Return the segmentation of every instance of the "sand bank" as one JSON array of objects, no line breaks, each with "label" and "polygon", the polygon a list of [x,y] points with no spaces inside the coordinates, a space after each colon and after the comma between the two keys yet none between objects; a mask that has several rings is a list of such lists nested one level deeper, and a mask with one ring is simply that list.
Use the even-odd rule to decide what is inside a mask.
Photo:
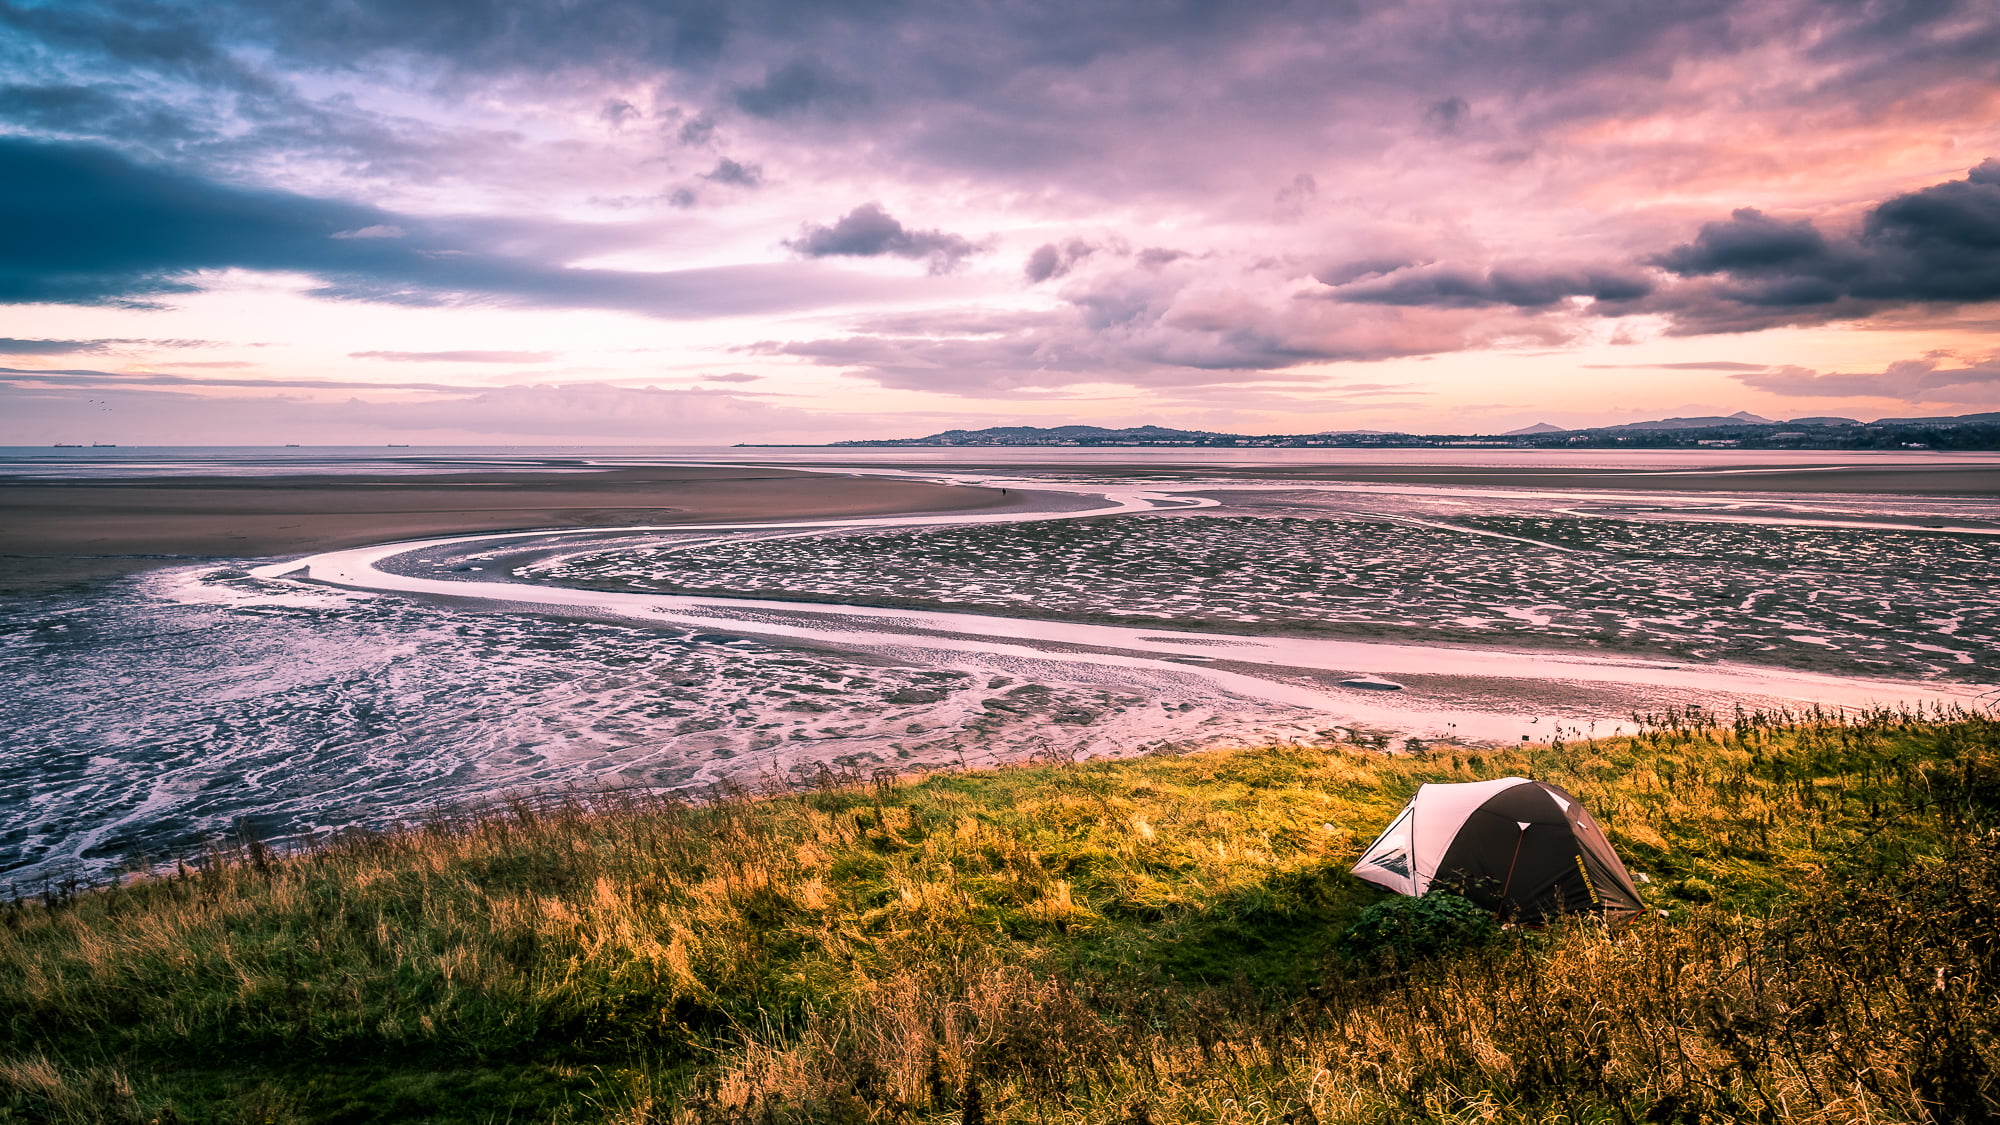
[{"label": "sand bank", "polygon": [[190,560],[271,557],[430,536],[534,528],[570,528],[964,511],[1010,504],[1000,490],[758,467],[644,467],[580,473],[478,472],[412,476],[159,477],[76,481],[0,482],[0,595],[41,593]]}]

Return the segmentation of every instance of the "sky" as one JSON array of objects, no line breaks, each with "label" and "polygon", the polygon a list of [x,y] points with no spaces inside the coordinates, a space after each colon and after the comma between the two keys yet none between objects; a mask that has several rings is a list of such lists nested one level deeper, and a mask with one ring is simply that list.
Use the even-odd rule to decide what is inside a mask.
[{"label": "sky", "polygon": [[0,444],[698,444],[898,437],[989,425],[1154,424],[1250,434],[1362,429],[1471,434],[1749,411],[1772,418],[1929,416],[2000,409],[2000,7],[1989,0],[1412,0],[1408,3],[1008,0],[0,0]]}]

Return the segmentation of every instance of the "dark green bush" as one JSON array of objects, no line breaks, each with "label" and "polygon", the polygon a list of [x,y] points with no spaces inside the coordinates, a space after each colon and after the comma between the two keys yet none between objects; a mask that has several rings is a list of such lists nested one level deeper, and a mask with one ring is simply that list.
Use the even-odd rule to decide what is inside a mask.
[{"label": "dark green bush", "polygon": [[1337,948],[1349,960],[1370,965],[1381,964],[1392,955],[1398,963],[1406,965],[1455,953],[1488,942],[1499,930],[1492,914],[1462,897],[1438,890],[1416,898],[1400,895],[1368,906],[1343,934]]}]

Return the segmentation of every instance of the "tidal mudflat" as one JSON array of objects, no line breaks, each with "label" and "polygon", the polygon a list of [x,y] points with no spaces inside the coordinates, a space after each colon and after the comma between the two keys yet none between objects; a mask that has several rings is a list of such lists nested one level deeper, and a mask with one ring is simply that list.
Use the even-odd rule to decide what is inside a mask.
[{"label": "tidal mudflat", "polygon": [[44,878],[102,871],[132,859],[166,860],[246,821],[256,833],[276,837],[415,818],[437,807],[539,788],[766,786],[813,782],[819,774],[916,763],[958,767],[1024,759],[1079,732],[1106,746],[1210,745],[1230,737],[1314,736],[1303,708],[1292,724],[1226,712],[1223,699],[1157,678],[1074,675],[1060,682],[1009,677],[997,666],[974,673],[777,645],[739,635],[488,613],[328,589],[272,593],[234,571],[160,574],[118,594],[0,610],[0,674],[11,685],[0,706],[9,735],[0,762],[0,878],[25,890]]},{"label": "tidal mudflat", "polygon": [[[1119,622],[1155,621],[1186,629],[1296,633],[1420,643],[1537,645],[1645,653],[1694,661],[1737,660],[1856,674],[1986,680],[2000,660],[2000,526],[1937,511],[1930,516],[1962,531],[1799,525],[1790,520],[1831,518],[1820,508],[1765,509],[1768,519],[1698,510],[1653,519],[1477,507],[1459,498],[1448,508],[1405,496],[1389,515],[1382,500],[1281,493],[1220,509],[1052,523],[838,532],[807,538],[739,539],[606,551],[518,569],[519,577],[537,581],[682,594],[748,594]],[[1246,512],[1279,503],[1311,515]]]},{"label": "tidal mudflat", "polygon": [[1254,479],[1228,474],[959,472],[914,474],[1006,490],[1010,507],[923,516],[859,515],[723,525],[473,534],[282,561],[248,558],[173,566],[88,593],[0,603],[0,719],[9,731],[0,771],[1,878],[20,886],[172,856],[241,825],[276,838],[412,819],[442,806],[536,789],[771,787],[809,783],[827,771],[973,767],[1034,757],[1072,759],[1253,741],[1403,743],[1412,737],[1507,741],[1617,726],[1635,711],[1679,706],[1979,703],[1994,679],[2000,506],[1987,499],[1603,490]]}]

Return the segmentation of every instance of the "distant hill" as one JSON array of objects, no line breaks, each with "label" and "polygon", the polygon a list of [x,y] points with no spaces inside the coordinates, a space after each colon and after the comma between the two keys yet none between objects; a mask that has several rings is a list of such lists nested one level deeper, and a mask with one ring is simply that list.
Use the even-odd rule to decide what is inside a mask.
[{"label": "distant hill", "polygon": [[1591,428],[1589,432],[1614,432],[1624,430],[1674,430],[1707,429],[1730,426],[1778,424],[1773,420],[1746,412],[1738,412],[1728,416],[1688,417],[1636,422],[1619,425]]},{"label": "distant hill", "polygon": [[2000,424],[2000,412],[1986,412],[1959,416],[1903,418],[1886,418],[1878,420],[1877,425],[1931,425]]},{"label": "distant hill", "polygon": [[1236,436],[1147,425],[1117,429],[1085,425],[1068,425],[1052,427],[1011,426],[975,430],[953,429],[921,438],[847,441],[832,443],[841,446],[882,446],[905,445],[936,446],[1000,446],[1138,444],[1200,444],[1204,439],[1227,438]]},{"label": "distant hill", "polygon": [[840,447],[1006,447],[1409,448],[1413,447],[1610,448],[1941,449],[2000,450],[2000,411],[1948,417],[1886,418],[1869,424],[1843,417],[1815,416],[1780,422],[1744,411],[1724,416],[1680,417],[1574,430],[1542,422],[1497,436],[1421,434],[1372,430],[1337,430],[1295,435],[1244,435],[1147,425],[1119,428],[1086,425],[990,427],[976,430],[953,429],[923,437],[833,442]]}]

